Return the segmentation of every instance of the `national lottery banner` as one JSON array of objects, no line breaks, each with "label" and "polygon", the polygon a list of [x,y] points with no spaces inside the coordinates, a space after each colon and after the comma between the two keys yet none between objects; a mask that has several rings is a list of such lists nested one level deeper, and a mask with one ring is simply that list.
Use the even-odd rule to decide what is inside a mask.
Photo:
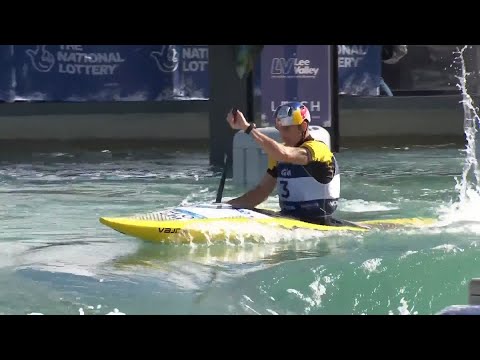
[{"label": "national lottery banner", "polygon": [[379,45],[338,45],[338,68],[339,94],[366,96],[375,96],[379,95],[379,86],[381,78],[381,51],[382,47]]},{"label": "national lottery banner", "polygon": [[[94,101],[153,101],[176,100],[209,100],[210,90],[208,70],[209,58],[208,45],[0,45],[0,101],[8,102],[17,101],[75,102]],[[309,104],[315,124],[330,126],[330,100],[325,95],[329,86],[329,61],[324,48],[330,45],[269,45],[264,47],[256,66],[261,71],[255,71],[255,94],[260,97],[264,91],[269,91],[263,98],[264,115],[270,122],[271,108],[278,106],[281,101],[295,100],[304,101]],[[338,45],[338,93],[349,95],[377,96],[381,72],[381,45]]]},{"label": "national lottery banner", "polygon": [[149,46],[137,45],[14,45],[12,66],[16,77],[15,96],[16,100],[54,101],[148,101],[209,99],[208,67],[208,45],[153,45]]},{"label": "national lottery banner", "polygon": [[333,91],[332,67],[336,65],[332,63],[331,46],[325,45],[266,45],[262,51],[260,63],[261,81],[261,106],[262,120],[274,126],[273,116],[275,108],[285,102],[294,101],[304,102],[308,107],[312,118],[312,125],[319,125],[327,128],[332,126],[332,96],[336,96]]}]

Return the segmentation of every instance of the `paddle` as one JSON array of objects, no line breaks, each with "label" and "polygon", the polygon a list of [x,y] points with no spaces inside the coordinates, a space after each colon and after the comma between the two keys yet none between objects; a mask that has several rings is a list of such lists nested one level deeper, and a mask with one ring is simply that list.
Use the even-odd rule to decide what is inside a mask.
[{"label": "paddle", "polygon": [[[224,187],[226,179],[227,169],[228,171],[228,164],[230,163],[230,159],[229,154],[226,150],[225,155],[226,155],[224,164],[223,171],[219,186],[217,192],[216,199],[216,203],[221,203]],[[233,116],[235,116],[237,112],[237,110],[235,107],[232,111]]]},{"label": "paddle", "polygon": [[229,157],[227,153],[227,155],[225,161],[222,175],[216,197],[216,203],[221,203],[224,187],[226,179],[226,175],[229,161]]}]

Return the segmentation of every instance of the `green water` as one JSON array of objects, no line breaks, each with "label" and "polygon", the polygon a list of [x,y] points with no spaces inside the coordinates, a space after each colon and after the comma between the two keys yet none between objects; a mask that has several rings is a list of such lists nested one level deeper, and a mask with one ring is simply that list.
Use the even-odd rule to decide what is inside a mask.
[{"label": "green water", "polygon": [[[106,314],[118,311],[127,314],[432,314],[450,305],[467,303],[469,279],[480,276],[478,261],[480,222],[476,212],[480,206],[474,198],[455,211],[450,203],[458,200],[455,178],[461,176],[465,153],[455,145],[432,147],[361,149],[342,149],[338,156],[342,171],[342,199],[338,216],[352,220],[423,216],[442,218],[442,225],[423,229],[400,229],[358,234],[334,234],[258,229],[257,243],[223,243],[212,245],[171,245],[149,244],[127,237],[101,225],[97,218],[107,215],[126,215],[149,212],[172,206],[214,201],[221,173],[208,165],[208,152],[201,150],[183,151],[172,149],[81,151],[65,151],[61,153],[3,154],[0,160],[0,218],[3,224],[0,258],[0,314]],[[241,194],[245,189],[236,187],[228,180],[225,189],[225,199]],[[275,206],[276,196],[268,198],[269,206]]]}]

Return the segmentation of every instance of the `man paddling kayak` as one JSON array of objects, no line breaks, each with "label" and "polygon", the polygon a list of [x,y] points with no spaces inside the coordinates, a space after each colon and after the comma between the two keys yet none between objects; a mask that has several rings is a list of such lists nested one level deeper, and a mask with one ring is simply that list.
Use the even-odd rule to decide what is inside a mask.
[{"label": "man paddling kayak", "polygon": [[274,114],[276,128],[279,132],[284,144],[279,143],[256,129],[255,123],[248,123],[243,114],[238,110],[230,112],[227,117],[227,121],[233,129],[242,130],[251,136],[268,155],[268,167],[266,173],[257,186],[239,197],[227,202],[234,207],[254,208],[267,199],[276,186],[279,198],[279,204],[282,214],[302,220],[323,224],[334,224],[332,216],[337,207],[338,200],[340,196],[340,175],[338,165],[334,155],[326,144],[313,138],[309,132],[310,113],[307,107],[299,102],[291,102],[277,107]]}]

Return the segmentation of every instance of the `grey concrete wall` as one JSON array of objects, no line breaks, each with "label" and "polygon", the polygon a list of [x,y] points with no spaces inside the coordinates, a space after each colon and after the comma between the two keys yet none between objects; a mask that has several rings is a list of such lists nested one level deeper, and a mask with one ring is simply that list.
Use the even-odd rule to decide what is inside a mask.
[{"label": "grey concrete wall", "polygon": [[207,113],[168,113],[152,114],[139,112],[126,114],[79,114],[27,116],[0,116],[0,139],[43,140],[76,140],[107,139],[116,140],[124,139],[177,140],[208,139],[209,135]]},{"label": "grey concrete wall", "polygon": [[208,139],[209,135],[208,108],[208,101],[176,101],[155,103],[141,102],[115,103],[61,103],[57,104],[49,103],[24,103],[0,104],[0,140],[93,140],[97,139],[108,140],[185,140]]},{"label": "grey concrete wall", "polygon": [[[156,141],[209,140],[209,124],[208,101],[179,101],[163,103],[115,103],[73,104],[29,103],[0,104],[0,140],[101,140],[106,142],[120,140],[151,140]],[[431,96],[425,97],[339,98],[341,146],[347,146],[355,144],[391,144],[392,140],[399,143],[426,142],[436,142],[446,138],[463,141],[463,109],[460,103],[460,96]]]},{"label": "grey concrete wall", "polygon": [[462,97],[451,95],[446,96],[400,97],[365,98],[343,98],[340,102],[340,130],[342,147],[357,144],[378,144],[387,145],[443,143],[447,141],[463,142],[464,131],[463,127],[464,119],[463,106],[459,103]]}]

